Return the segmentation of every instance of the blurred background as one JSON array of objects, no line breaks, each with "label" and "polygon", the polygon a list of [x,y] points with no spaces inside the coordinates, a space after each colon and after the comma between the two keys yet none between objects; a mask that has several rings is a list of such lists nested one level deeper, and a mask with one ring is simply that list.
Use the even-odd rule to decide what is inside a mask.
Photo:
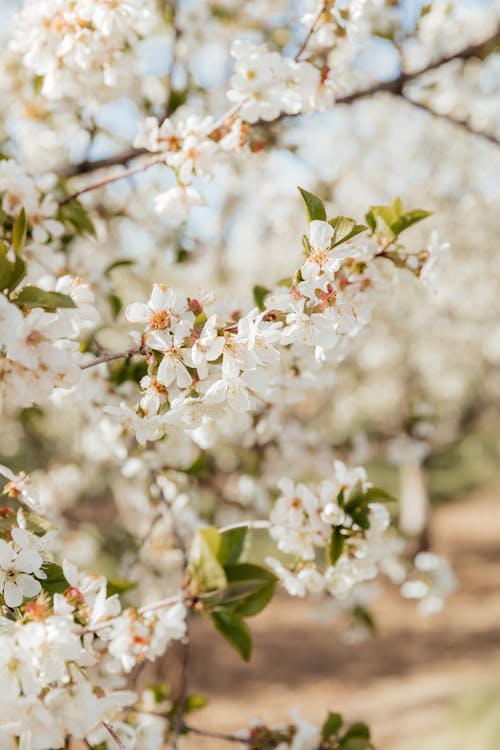
[{"label": "blurred background", "polygon": [[[390,203],[399,195],[405,207],[431,210],[434,216],[408,232],[407,244],[449,243],[450,251],[433,289],[422,289],[404,274],[390,296],[379,300],[375,317],[325,390],[290,411],[262,470],[269,482],[279,478],[291,464],[299,477],[327,474],[334,455],[366,466],[371,480],[401,498],[400,523],[414,549],[429,549],[450,559],[458,584],[441,611],[423,618],[390,587],[382,588],[373,604],[376,634],[348,645],[340,612],[334,624],[326,612],[283,597],[255,621],[255,655],[249,667],[240,664],[236,655],[201,622],[193,686],[214,696],[199,717],[208,728],[231,730],[246,723],[252,713],[268,721],[281,721],[292,704],[307,718],[320,721],[327,708],[369,721],[379,750],[500,750],[500,262],[500,51],[498,2],[438,2],[418,3],[371,3],[373,32],[354,60],[358,87],[397,76],[401,69],[421,69],[437,56],[489,39],[481,54],[449,63],[409,84],[403,95],[379,93],[325,113],[254,128],[252,155],[219,165],[212,181],[193,180],[207,202],[178,225],[154,214],[153,196],[171,182],[166,170],[156,168],[83,198],[95,217],[98,239],[80,238],[70,247],[71,267],[102,291],[102,324],[94,338],[100,347],[117,350],[130,344],[122,309],[130,301],[147,299],[152,282],[162,280],[182,292],[215,288],[234,310],[253,304],[250,291],[254,283],[271,287],[297,265],[304,222],[296,189],[299,184],[323,198],[330,214],[362,218],[370,205]],[[108,158],[130,144],[144,115],[160,115],[166,98],[177,95],[180,105],[217,114],[225,109],[224,87],[230,75],[229,45],[235,34],[291,50],[304,29],[289,23],[307,4],[269,1],[241,4],[234,2],[181,2],[177,20],[182,36],[175,58],[168,12],[134,49],[128,90],[110,101],[46,102],[25,83],[14,57],[3,56],[0,72],[3,153],[16,156],[31,174],[70,169],[81,160]],[[0,431],[0,462],[30,471],[65,522],[65,544],[75,562],[111,575],[123,572],[124,560],[137,543],[132,509],[140,506],[142,490],[122,470],[130,447],[110,420],[90,421],[89,410],[105,398],[96,380],[95,402],[86,404],[61,392],[46,409],[32,408],[4,416]],[[169,446],[164,459],[175,483],[179,473],[201,459],[220,472],[228,503],[221,516],[229,522],[240,517],[229,501],[234,493],[256,493],[247,455],[257,446],[220,445],[214,451],[190,447],[186,464],[186,446]],[[197,490],[202,507],[211,507],[221,487],[206,487],[201,479]],[[7,36],[14,2],[0,2],[0,27]],[[323,436],[324,452],[308,452],[308,433]],[[208,739],[188,739],[188,747],[213,747]],[[295,441],[302,447],[300,462],[289,445]],[[90,178],[80,174],[70,184],[77,188]],[[203,653],[210,638],[210,661]]]}]

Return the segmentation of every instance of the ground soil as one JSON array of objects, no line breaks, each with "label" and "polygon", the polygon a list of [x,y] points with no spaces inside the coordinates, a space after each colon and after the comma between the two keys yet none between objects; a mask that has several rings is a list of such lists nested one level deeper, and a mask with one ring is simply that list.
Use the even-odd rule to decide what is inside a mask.
[{"label": "ground soil", "polygon": [[[204,622],[197,623],[194,641],[191,691],[210,695],[210,706],[192,715],[191,723],[209,730],[230,732],[247,725],[252,716],[259,716],[267,722],[287,721],[290,707],[296,706],[307,719],[320,723],[328,710],[340,711],[349,720],[365,719],[372,727],[374,743],[379,750],[428,750],[445,746],[435,741],[452,717],[451,707],[456,699],[487,685],[500,686],[500,489],[470,495],[465,499],[440,508],[435,512],[432,529],[434,550],[449,556],[459,580],[459,587],[442,613],[424,619],[416,615],[413,603],[401,600],[395,591],[384,591],[375,608],[379,631],[377,637],[354,647],[344,645],[335,627],[312,625],[305,602],[280,597],[263,613],[251,621],[255,649],[250,664],[243,664],[229,645]],[[199,750],[222,747],[224,742],[191,736],[183,739],[185,750]],[[485,750],[487,745],[464,740],[448,745],[456,750]],[[500,744],[489,744],[487,748],[500,748]]]}]

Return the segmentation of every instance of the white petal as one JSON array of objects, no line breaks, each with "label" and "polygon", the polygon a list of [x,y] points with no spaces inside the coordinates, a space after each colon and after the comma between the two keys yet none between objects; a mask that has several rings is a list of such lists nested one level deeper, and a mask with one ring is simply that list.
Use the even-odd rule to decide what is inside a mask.
[{"label": "white petal", "polygon": [[326,222],[317,220],[314,220],[309,223],[309,241],[314,250],[329,250],[334,233],[332,226]]}]

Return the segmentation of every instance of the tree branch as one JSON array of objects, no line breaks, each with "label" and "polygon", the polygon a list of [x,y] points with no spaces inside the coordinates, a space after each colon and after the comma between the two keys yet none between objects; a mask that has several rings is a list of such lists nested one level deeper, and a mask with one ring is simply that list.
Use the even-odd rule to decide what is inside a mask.
[{"label": "tree branch", "polygon": [[300,58],[306,49],[309,42],[322,15],[326,8],[327,4],[327,0],[322,0],[321,5],[309,29],[307,34],[294,59],[296,63],[300,60]]},{"label": "tree branch", "polygon": [[[368,87],[336,99],[335,104],[351,104],[361,99],[368,98],[380,92],[402,95],[404,86],[408,83],[431,71],[458,59],[465,60],[475,57],[480,57],[487,52],[489,48],[500,41],[500,31],[497,26],[496,32],[488,38],[476,44],[469,45],[456,52],[433,61],[423,68],[409,73],[403,72],[395,78],[388,81],[378,82]],[[69,177],[116,165],[124,164],[146,153],[146,149],[128,149],[106,159],[91,161],[86,161],[70,167],[62,173]],[[268,126],[285,119],[301,116],[301,112],[295,115],[283,113],[271,122],[259,120],[255,125]],[[124,173],[113,177],[112,182],[128,175]],[[76,196],[96,187],[94,185],[76,194]],[[310,38],[310,33],[304,42]],[[141,171],[143,167],[135,171]],[[297,56],[301,54],[302,48]],[[107,184],[108,180],[102,183]]]},{"label": "tree branch", "polygon": [[484,139],[496,145],[500,145],[500,140],[492,134],[485,131],[474,130],[466,119],[461,120],[445,113],[442,113],[435,110],[428,104],[424,102],[417,101],[408,96],[404,91],[399,96],[414,107],[421,110],[429,113],[434,117],[445,120],[451,124],[464,130],[468,133]]},{"label": "tree branch", "polygon": [[147,353],[144,347],[135,348],[114,353],[106,353],[91,361],[80,365],[80,369],[85,370],[103,363],[105,363],[119,359],[128,358],[137,355],[143,355]]}]

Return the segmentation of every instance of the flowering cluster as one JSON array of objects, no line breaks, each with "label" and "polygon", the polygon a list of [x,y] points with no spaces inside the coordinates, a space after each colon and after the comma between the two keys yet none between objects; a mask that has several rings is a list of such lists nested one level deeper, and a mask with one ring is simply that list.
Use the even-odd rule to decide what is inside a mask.
[{"label": "flowering cluster", "polygon": [[241,120],[235,119],[229,125],[226,117],[221,127],[209,116],[201,118],[191,114],[184,119],[174,118],[167,118],[160,125],[156,117],[147,118],[142,124],[141,130],[135,138],[134,145],[158,155],[156,162],[165,164],[173,170],[177,182],[176,186],[155,196],[155,208],[158,213],[165,214],[173,226],[181,224],[187,219],[191,207],[204,204],[203,199],[199,192],[190,185],[195,174],[210,179],[217,159],[221,153],[238,150],[243,143],[242,126]]},{"label": "flowering cluster", "polygon": [[142,23],[153,13],[154,5],[150,0],[127,0],[123,2],[110,2],[106,0],[78,0],[74,3],[67,0],[26,0],[16,20],[17,29],[10,42],[12,50],[21,55],[25,67],[34,75],[42,77],[42,94],[49,99],[56,99],[66,96],[76,96],[75,86],[84,93],[89,88],[89,74],[97,89],[116,86],[124,51],[136,42]]},{"label": "flowering cluster", "polygon": [[31,285],[24,286],[18,295],[10,298],[0,293],[0,403],[2,407],[27,406],[46,401],[56,387],[70,388],[78,381],[80,373],[78,362],[80,357],[76,341],[82,331],[94,325],[98,316],[93,306],[94,297],[88,286],[76,279],[66,276],[59,279],[53,291],[47,291]]},{"label": "flowering cluster", "polygon": [[[132,428],[140,443],[157,439],[174,426],[193,433],[224,414],[251,412],[284,398],[291,404],[298,399],[308,373],[317,371],[330,359],[343,357],[341,342],[352,339],[370,319],[372,308],[385,283],[377,268],[377,262],[383,258],[420,276],[430,257],[429,251],[409,255],[401,245],[394,245],[400,232],[428,214],[422,211],[404,213],[399,202],[394,209],[394,218],[388,207],[373,207],[367,216],[372,232],[371,237],[360,241],[353,239],[370,228],[345,217],[337,217],[327,222],[325,208],[319,199],[306,191],[302,191],[309,219],[309,233],[303,237],[304,261],[290,280],[270,291],[257,286],[254,296],[259,305],[245,315],[237,314],[224,322],[211,310],[212,298],[181,298],[170,288],[155,284],[149,303],[128,305],[125,315],[130,322],[146,325],[138,342],[141,351],[146,352],[148,373],[141,381],[142,394],[136,413],[125,405],[107,407],[107,411]],[[377,223],[384,217],[385,231]]]},{"label": "flowering cluster", "polygon": [[243,120],[252,124],[259,120],[270,121],[277,119],[281,113],[292,115],[309,113],[317,109],[332,106],[334,98],[334,90],[331,80],[318,68],[306,61],[300,61],[284,57],[277,52],[271,52],[264,46],[242,41],[237,41],[232,44],[231,53],[235,60],[235,65],[228,96],[229,100],[236,105]]},{"label": "flowering cluster", "polygon": [[[0,680],[17,711],[4,713],[0,726],[0,734],[4,740],[16,737],[31,746],[29,737],[36,737],[36,746],[40,750],[63,746],[67,735],[83,739],[102,723],[112,719],[123,707],[135,703],[137,696],[132,691],[115,689],[117,679],[144,659],[154,660],[165,652],[170,642],[182,638],[185,632],[186,609],[181,599],[137,610],[127,609],[122,612],[117,594],[107,595],[108,583],[104,577],[79,572],[75,566],[65,560],[61,568],[51,560],[55,531],[43,532],[45,519],[21,508],[26,499],[31,507],[39,502],[35,492],[27,490],[27,477],[14,475],[3,466],[2,471],[10,480],[4,488],[10,504],[1,508],[0,569],[0,592],[4,614],[0,623]],[[16,512],[13,503],[21,504]]]},{"label": "flowering cluster", "polygon": [[385,493],[370,485],[362,468],[348,469],[341,461],[335,461],[335,478],[321,482],[315,492],[303,484],[294,485],[290,480],[284,480],[279,484],[281,493],[270,515],[270,534],[277,542],[278,549],[294,561],[291,567],[274,558],[267,558],[266,562],[281,580],[289,593],[296,596],[305,596],[307,592],[318,594],[325,591],[335,598],[346,598],[356,585],[376,578],[379,563],[401,551],[399,541],[395,545],[384,535],[390,524],[390,516],[385,506],[374,500],[385,497]]}]

